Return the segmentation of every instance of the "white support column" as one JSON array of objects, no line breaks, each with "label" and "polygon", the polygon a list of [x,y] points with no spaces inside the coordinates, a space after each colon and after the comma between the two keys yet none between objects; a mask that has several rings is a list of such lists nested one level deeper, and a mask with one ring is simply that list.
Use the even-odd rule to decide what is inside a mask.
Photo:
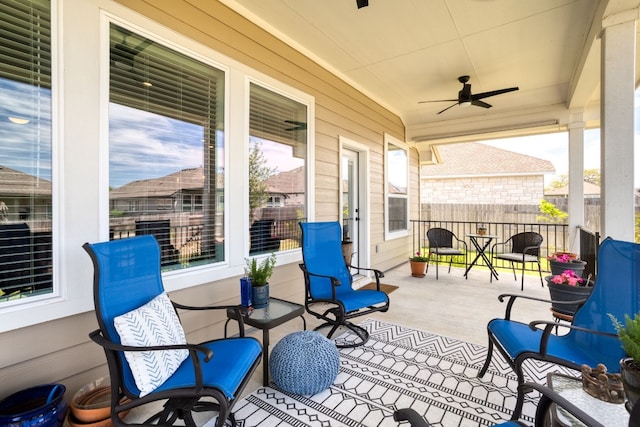
[{"label": "white support column", "polygon": [[601,132],[601,212],[602,236],[623,240],[634,241],[634,105],[635,79],[635,54],[636,20],[638,16],[638,10],[632,10],[603,19],[601,73],[601,117],[602,121]]},{"label": "white support column", "polygon": [[569,247],[570,252],[580,253],[580,234],[577,228],[579,226],[584,225],[584,138],[585,122],[583,121],[583,112],[578,113],[572,113],[571,122],[568,127],[569,151],[569,160],[568,177],[569,181],[568,194]]}]

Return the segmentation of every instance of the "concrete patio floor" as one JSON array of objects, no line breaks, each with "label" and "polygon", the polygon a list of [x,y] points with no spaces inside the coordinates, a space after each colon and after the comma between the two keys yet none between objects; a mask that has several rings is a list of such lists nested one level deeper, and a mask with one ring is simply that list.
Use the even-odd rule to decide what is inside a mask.
[{"label": "concrete patio floor", "polygon": [[[506,304],[498,301],[498,295],[506,293],[524,294],[549,299],[548,288],[541,286],[538,274],[525,274],[524,291],[520,291],[520,273],[515,281],[511,271],[500,272],[500,280],[490,283],[488,269],[475,268],[470,271],[468,280],[464,280],[464,269],[452,267],[451,273],[447,273],[447,266],[441,264],[439,272],[439,281],[435,277],[435,266],[431,266],[425,278],[415,278],[410,275],[409,263],[399,266],[387,272],[381,282],[399,287],[390,294],[390,310],[384,313],[379,312],[368,316],[383,321],[446,336],[481,345],[487,345],[486,324],[493,318],[503,316]],[[542,319],[552,320],[549,304],[521,299],[515,303],[512,313],[512,319],[527,321]],[[301,329],[302,325],[298,318],[270,330],[271,349],[283,336]],[[251,382],[245,389],[244,396],[262,386],[263,371],[265,367],[261,364],[254,374]],[[320,324],[320,321],[306,313],[307,329],[312,329]],[[262,335],[261,331],[248,328],[248,335],[261,339]]]}]

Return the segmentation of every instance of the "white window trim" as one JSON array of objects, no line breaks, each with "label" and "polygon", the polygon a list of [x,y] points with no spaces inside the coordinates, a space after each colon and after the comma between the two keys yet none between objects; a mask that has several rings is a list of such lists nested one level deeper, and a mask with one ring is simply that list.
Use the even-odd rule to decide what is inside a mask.
[{"label": "white window trim", "polygon": [[[93,310],[93,267],[89,257],[82,248],[82,243],[108,240],[109,216],[108,179],[109,27],[110,22],[133,30],[225,72],[225,164],[228,168],[225,174],[225,240],[248,241],[248,208],[242,190],[247,191],[246,166],[238,164],[247,154],[248,130],[248,79],[307,105],[308,131],[307,156],[307,193],[308,221],[314,220],[315,197],[314,192],[315,98],[268,76],[114,2],[86,2],[82,0],[52,0],[52,93],[53,113],[52,117],[53,193],[53,220],[54,294],[0,304],[0,333],[63,318]],[[242,244],[225,244],[225,262],[163,274],[165,288],[170,291],[192,287],[243,274],[247,248]],[[278,253],[278,266],[301,261],[301,249]],[[238,209],[246,213],[246,217],[230,215]],[[84,91],[77,90],[77,81]],[[99,59],[99,68],[94,66]]]},{"label": "white window trim", "polygon": [[[385,217],[385,240],[390,240],[409,236],[409,225],[410,203],[409,172],[409,145],[386,133],[384,135],[384,195]],[[393,231],[393,232],[389,230],[389,190],[388,181],[389,171],[388,144],[392,144],[406,151],[407,161],[406,169],[407,171],[407,194],[403,196],[393,196],[395,197],[407,199],[406,219],[407,227],[405,230]]]}]

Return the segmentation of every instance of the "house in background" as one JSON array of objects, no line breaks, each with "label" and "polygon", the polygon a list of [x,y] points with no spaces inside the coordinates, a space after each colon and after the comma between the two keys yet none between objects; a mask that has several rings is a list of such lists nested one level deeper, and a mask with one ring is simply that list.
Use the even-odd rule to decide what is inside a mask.
[{"label": "house in background", "polygon": [[544,175],[556,171],[550,161],[501,149],[478,143],[461,143],[437,146],[438,163],[421,167],[421,203],[492,204],[538,204],[544,193]]}]

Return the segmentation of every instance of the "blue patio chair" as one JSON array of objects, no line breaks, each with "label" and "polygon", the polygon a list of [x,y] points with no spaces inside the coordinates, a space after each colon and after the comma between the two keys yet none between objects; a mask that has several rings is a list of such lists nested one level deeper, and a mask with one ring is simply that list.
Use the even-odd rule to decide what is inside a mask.
[{"label": "blue patio chair", "polygon": [[[573,324],[561,326],[570,329],[566,335],[557,335],[553,333],[558,324],[550,320],[537,320],[527,324],[510,319],[512,309],[517,297],[549,303],[552,301],[512,294],[503,294],[498,297],[501,302],[508,298],[504,318],[493,319],[488,324],[489,345],[487,358],[478,375],[482,377],[488,369],[495,346],[515,371],[519,384],[524,384],[523,364],[527,359],[532,359],[550,362],[578,370],[584,364],[594,367],[602,362],[610,373],[620,372],[620,359],[625,356],[613,325],[608,315],[610,313],[622,320],[625,314],[633,316],[640,310],[640,245],[634,243],[615,240],[607,237],[598,250],[598,274],[591,295],[577,311],[574,316]],[[518,396],[512,419],[518,419],[523,405],[525,388],[519,388]]]},{"label": "blue patio chair", "polygon": [[389,299],[386,293],[380,291],[380,278],[384,276],[382,271],[352,266],[360,271],[370,271],[374,273],[376,290],[356,290],[352,288],[352,277],[343,257],[341,238],[342,234],[339,222],[319,222],[305,223],[301,222],[303,263],[299,265],[304,273],[305,287],[305,306],[308,313],[325,322],[315,329],[331,328],[326,338],[331,339],[339,327],[343,326],[354,333],[356,338],[350,341],[346,339],[336,343],[338,347],[354,347],[364,344],[369,338],[368,332],[362,327],[353,324],[348,320],[379,311],[387,311],[389,307]]},{"label": "blue patio chair", "polygon": [[[547,387],[534,383],[526,383],[519,387],[534,389],[541,393],[541,398],[536,408],[535,421],[534,427],[544,427],[548,426],[548,414],[552,404],[559,406],[571,414],[586,426],[593,427],[606,427],[566,399]],[[399,421],[408,421],[411,427],[430,427],[429,423],[414,410],[410,408],[396,410],[394,413],[394,420]],[[630,416],[629,427],[637,427],[640,420],[640,405],[635,405]],[[528,426],[523,421],[512,420],[494,425],[494,427],[524,427]]]},{"label": "blue patio chair", "polygon": [[[111,382],[111,420],[114,426],[130,426],[121,419],[122,414],[131,409],[154,401],[165,401],[163,409],[144,422],[170,425],[183,420],[185,426],[196,426],[191,412],[218,411],[216,426],[221,427],[228,418],[234,426],[236,422],[231,411],[236,400],[246,385],[261,359],[262,347],[257,339],[245,337],[240,306],[192,307],[170,302],[164,290],[160,270],[160,250],[156,239],[150,235],[131,238],[93,244],[86,243],[82,246],[92,258],[94,269],[94,300],[99,329],[89,334],[92,340],[103,347],[106,356]],[[214,340],[199,344],[187,344],[176,309],[217,310],[236,309],[241,328],[240,337]]]}]

